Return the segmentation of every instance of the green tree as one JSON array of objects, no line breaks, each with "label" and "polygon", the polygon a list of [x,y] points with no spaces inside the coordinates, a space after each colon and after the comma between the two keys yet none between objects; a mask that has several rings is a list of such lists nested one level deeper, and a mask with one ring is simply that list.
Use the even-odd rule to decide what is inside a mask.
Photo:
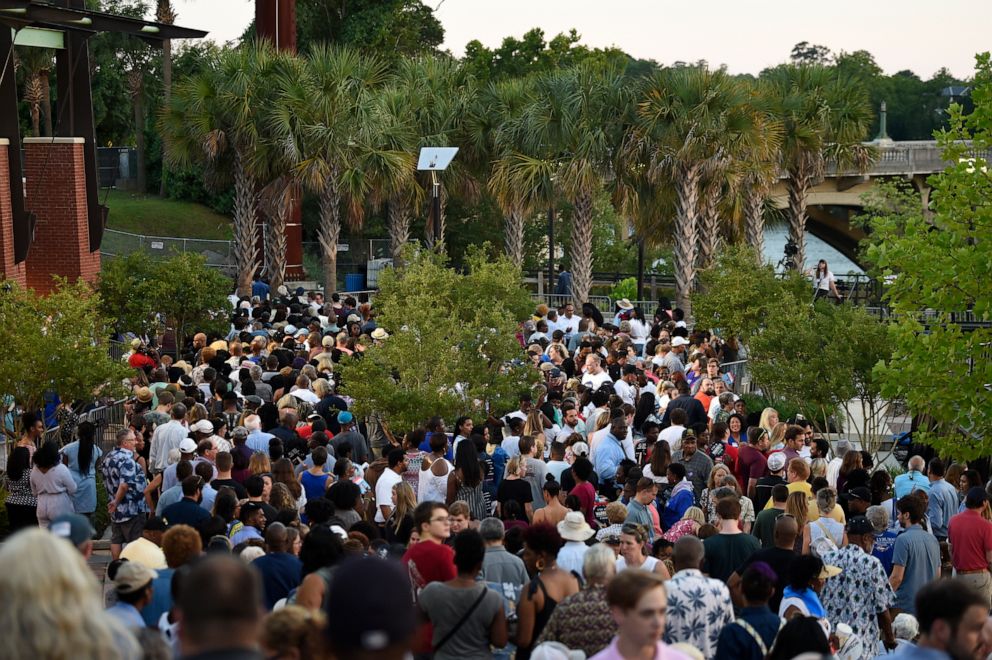
[{"label": "green tree", "polygon": [[111,359],[108,352],[109,318],[101,313],[99,296],[83,281],[72,284],[60,280],[56,289],[46,296],[40,296],[8,280],[0,286],[0,390],[25,410],[38,410],[42,407],[46,393],[55,392],[62,401],[91,400],[95,397],[117,394],[129,370],[123,365]]},{"label": "green tree", "polygon": [[155,279],[157,275],[156,262],[151,259],[147,253],[139,251],[124,256],[103,260],[98,285],[100,310],[104,317],[111,320],[111,327],[115,333],[132,332],[141,335],[155,335],[161,330],[153,293],[156,286]]},{"label": "green tree", "polygon": [[794,45],[789,56],[791,61],[798,64],[814,65],[828,65],[833,57],[829,48],[825,46],[817,44],[811,44],[805,40]]},{"label": "green tree", "polygon": [[977,69],[972,92],[974,111],[966,116],[960,106],[951,106],[949,129],[936,135],[946,161],[954,164],[929,179],[932,189],[929,209],[925,213],[916,199],[891,195],[875,201],[869,210],[870,240],[865,254],[888,284],[885,298],[897,316],[890,325],[893,359],[877,366],[886,396],[904,399],[911,412],[932,419],[936,430],[927,440],[941,453],[964,461],[987,455],[992,447],[992,360],[988,360],[992,334],[989,327],[963,328],[957,315],[968,311],[979,321],[992,321],[992,260],[987,249],[992,239],[992,177],[986,155],[992,146],[992,65],[988,52],[977,56]]},{"label": "green tree", "polygon": [[488,244],[467,254],[464,274],[447,267],[443,256],[432,252],[407,250],[403,270],[388,269],[380,275],[380,291],[376,299],[380,324],[392,331],[389,339],[369,347],[362,360],[344,360],[339,369],[344,392],[355,399],[358,415],[377,415],[388,429],[398,436],[421,425],[429,416],[440,415],[448,419],[464,414],[481,415],[513,405],[516,396],[534,382],[537,373],[519,361],[521,351],[514,336],[519,321],[527,316],[532,304],[521,283],[519,270],[504,257],[494,257]]},{"label": "green tree", "polygon": [[100,307],[114,320],[112,327],[117,332],[154,333],[162,329],[157,319],[164,319],[167,326],[175,329],[177,344],[182,347],[187,337],[194,332],[203,332],[225,335],[229,327],[230,302],[227,297],[232,287],[232,280],[217,270],[207,266],[205,257],[191,253],[177,254],[165,260],[155,260],[142,251],[104,263],[99,285],[101,294]]}]

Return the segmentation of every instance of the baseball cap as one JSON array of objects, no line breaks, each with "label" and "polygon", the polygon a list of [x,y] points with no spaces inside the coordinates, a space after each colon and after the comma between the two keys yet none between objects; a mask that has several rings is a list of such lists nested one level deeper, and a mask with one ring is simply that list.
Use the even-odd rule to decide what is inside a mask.
[{"label": "baseball cap", "polygon": [[979,508],[988,498],[986,491],[980,487],[974,487],[969,489],[966,495],[965,502],[966,508],[973,508],[971,509]]},{"label": "baseball cap", "polygon": [[341,411],[337,417],[339,424],[347,424],[353,421],[354,417],[351,412],[345,411]]},{"label": "baseball cap", "polygon": [[181,453],[190,454],[195,453],[197,448],[197,443],[190,438],[186,438],[180,443],[179,448]]},{"label": "baseball cap", "polygon": [[212,423],[208,420],[204,419],[198,421],[190,427],[192,431],[204,433],[213,433],[214,429]]},{"label": "baseball cap", "polygon": [[786,464],[786,458],[783,452],[777,452],[770,455],[767,460],[767,466],[770,472],[777,472],[783,470]]},{"label": "baseball cap", "polygon": [[689,342],[685,337],[677,336],[671,339],[671,344],[673,347],[684,346],[689,344]]},{"label": "baseball cap", "polygon": [[78,547],[87,541],[92,539],[95,531],[87,518],[79,514],[72,513],[60,515],[51,521],[49,529],[53,534],[59,537],[68,539],[72,544]]},{"label": "baseball cap", "polygon": [[572,445],[572,452],[576,457],[580,456],[589,457],[589,445],[583,442],[579,442]]},{"label": "baseball cap", "polygon": [[847,522],[846,529],[849,534],[855,534],[859,535],[866,534],[875,534],[875,529],[871,522],[865,516],[859,515],[850,518]]},{"label": "baseball cap", "polygon": [[158,576],[157,572],[136,561],[125,561],[119,567],[113,581],[116,591],[120,593],[131,593],[142,589]]},{"label": "baseball cap", "polygon": [[325,629],[332,648],[338,652],[352,650],[378,651],[411,640],[417,628],[417,619],[412,599],[393,597],[397,594],[409,593],[410,587],[408,573],[399,562],[370,557],[364,557],[344,563],[331,582],[327,603],[328,622]]},{"label": "baseball cap", "polygon": [[871,502],[871,493],[869,489],[865,487],[854,487],[849,492],[849,499],[853,500],[855,499],[866,502]]}]

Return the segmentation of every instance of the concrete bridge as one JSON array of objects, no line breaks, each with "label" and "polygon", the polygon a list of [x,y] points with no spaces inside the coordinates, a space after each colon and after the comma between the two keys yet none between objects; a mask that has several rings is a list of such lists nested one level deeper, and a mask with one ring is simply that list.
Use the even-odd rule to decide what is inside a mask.
[{"label": "concrete bridge", "polygon": [[[909,141],[897,142],[885,139],[867,143],[877,149],[879,155],[867,172],[861,173],[855,170],[839,170],[834,166],[828,166],[824,179],[809,191],[807,230],[836,249],[854,262],[863,265],[857,251],[858,242],[865,237],[865,232],[850,222],[852,216],[859,213],[864,204],[863,196],[871,191],[878,180],[900,178],[911,183],[921,197],[921,203],[926,207],[929,203],[930,187],[927,183],[927,177],[943,170],[952,163],[943,160],[940,148],[935,141]],[[771,200],[776,208],[783,209],[789,207],[784,175],[771,192]],[[976,154],[992,162],[992,149]]]}]

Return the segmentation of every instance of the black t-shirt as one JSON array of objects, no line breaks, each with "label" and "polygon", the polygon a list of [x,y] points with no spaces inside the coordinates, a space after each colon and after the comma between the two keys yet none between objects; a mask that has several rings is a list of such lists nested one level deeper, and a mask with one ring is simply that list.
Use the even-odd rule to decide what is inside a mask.
[{"label": "black t-shirt", "polygon": [[771,547],[754,553],[735,571],[741,576],[749,565],[757,560],[767,563],[775,573],[777,577],[775,592],[769,601],[769,608],[777,614],[783,595],[784,588],[788,583],[790,566],[797,556],[794,551],[775,547]]},{"label": "black t-shirt", "polygon": [[232,479],[215,479],[211,484],[214,489],[218,490],[222,487],[229,487],[233,489],[239,499],[247,499],[248,495],[246,490],[242,484]]},{"label": "black t-shirt", "polygon": [[771,497],[774,486],[780,484],[786,484],[786,481],[781,476],[769,475],[758,479],[755,488],[755,497],[753,503],[756,511],[762,511]]},{"label": "black t-shirt", "polygon": [[[561,485],[563,492],[568,493],[574,488],[576,484],[571,467],[569,467],[561,473]],[[595,471],[592,471],[590,477],[589,482],[593,486],[594,490],[598,490],[598,477]]]},{"label": "black t-shirt", "polygon": [[726,582],[732,573],[743,564],[746,559],[760,549],[760,543],[755,537],[749,534],[739,533],[741,534],[717,534],[704,540],[705,563],[707,567],[706,572],[713,578]]},{"label": "black t-shirt", "polygon": [[563,371],[568,378],[573,378],[576,372],[575,365],[573,358],[569,357],[563,360],[559,368]]},{"label": "black t-shirt", "polygon": [[530,484],[526,481],[522,479],[503,479],[498,488],[497,495],[497,500],[503,505],[510,500],[516,500],[520,505],[520,510],[515,519],[526,522],[527,518],[525,508],[525,504],[533,501],[533,497]]}]

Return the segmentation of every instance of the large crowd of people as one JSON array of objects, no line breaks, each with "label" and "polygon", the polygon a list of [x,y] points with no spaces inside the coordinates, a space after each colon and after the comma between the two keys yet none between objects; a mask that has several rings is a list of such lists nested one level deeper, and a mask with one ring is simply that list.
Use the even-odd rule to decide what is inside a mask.
[{"label": "large crowd of people", "polygon": [[[423,426],[395,436],[374,416],[357,416],[336,369],[404,329],[379,327],[373,304],[257,282],[249,297],[232,297],[231,329],[225,336],[196,335],[172,357],[159,349],[161,338],[134,338],[125,359],[134,370],[125,426],[108,430],[83,421],[43,443],[44,425],[35,412],[24,411],[4,479],[10,537],[0,546],[1,658],[405,658],[790,659],[798,656],[866,660],[879,656],[984,660],[992,651],[992,522],[987,475],[962,463],[913,456],[897,478],[845,438],[827,440],[804,418],[782,419],[774,408],[749,410],[735,371],[723,368],[743,354],[736,342],[687,325],[680,310],[661,304],[651,317],[624,299],[606,316],[593,305],[539,306],[518,328],[521,357],[542,375],[540,384],[520,392],[517,408],[483,415],[467,400],[463,417],[448,421],[425,409]],[[109,516],[107,596],[88,569],[98,509]]]}]

